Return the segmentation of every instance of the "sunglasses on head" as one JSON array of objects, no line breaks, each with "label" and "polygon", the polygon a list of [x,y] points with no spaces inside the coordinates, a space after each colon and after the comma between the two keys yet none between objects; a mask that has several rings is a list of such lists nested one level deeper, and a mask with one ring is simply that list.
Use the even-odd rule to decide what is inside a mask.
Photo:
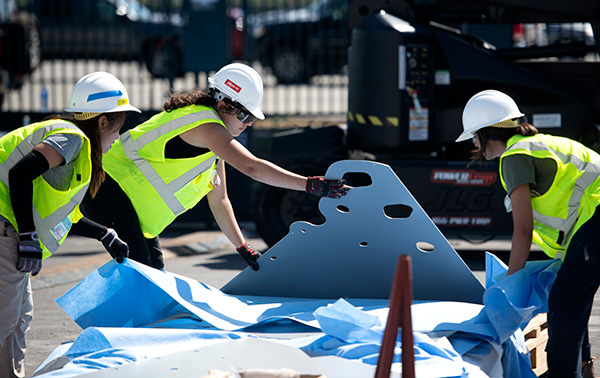
[{"label": "sunglasses on head", "polygon": [[250,113],[248,110],[244,109],[239,109],[239,111],[236,116],[238,120],[239,120],[243,123],[254,123],[258,118]]}]

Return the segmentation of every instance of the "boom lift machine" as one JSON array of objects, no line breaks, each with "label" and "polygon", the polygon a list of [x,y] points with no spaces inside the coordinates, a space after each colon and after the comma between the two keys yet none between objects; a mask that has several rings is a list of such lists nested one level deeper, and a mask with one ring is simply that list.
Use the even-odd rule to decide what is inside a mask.
[{"label": "boom lift machine", "polygon": [[[273,137],[269,159],[295,172],[312,175],[323,174],[332,162],[345,159],[371,159],[390,165],[446,237],[463,237],[472,240],[483,240],[511,233],[512,221],[502,205],[505,194],[499,179],[497,162],[467,166],[472,146],[471,142],[454,143],[462,129],[462,109],[470,97],[481,90],[496,89],[510,94],[540,132],[570,137],[593,148],[597,147],[600,112],[600,61],[589,58],[598,52],[597,44],[580,41],[544,46],[513,47],[513,26],[519,24],[590,23],[599,36],[600,3],[586,0],[454,0],[355,0],[350,3],[349,20],[351,39],[348,56],[349,82],[347,124],[314,129],[308,128],[283,132]],[[303,193],[265,186],[254,191],[253,212],[258,231],[268,244],[274,244],[287,233],[292,221],[305,220],[318,224],[324,221],[318,212],[315,199]],[[348,175],[349,185],[367,185],[360,176]]]}]

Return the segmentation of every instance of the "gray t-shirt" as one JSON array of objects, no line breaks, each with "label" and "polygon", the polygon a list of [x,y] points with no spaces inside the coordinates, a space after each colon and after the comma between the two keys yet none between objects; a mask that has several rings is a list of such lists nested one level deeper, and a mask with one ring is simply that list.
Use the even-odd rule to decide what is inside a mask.
[{"label": "gray t-shirt", "polygon": [[48,170],[42,176],[52,187],[58,190],[67,190],[71,182],[74,169],[74,163],[82,147],[83,141],[81,136],[73,134],[55,134],[45,138],[42,142],[51,146],[61,154],[66,161],[61,165]]},{"label": "gray t-shirt", "polygon": [[515,154],[504,157],[502,161],[502,175],[506,184],[508,195],[517,187],[525,183],[529,183],[532,197],[537,197],[546,193],[551,186],[555,178],[557,170],[556,162],[552,159],[548,158],[537,158],[524,154]]}]

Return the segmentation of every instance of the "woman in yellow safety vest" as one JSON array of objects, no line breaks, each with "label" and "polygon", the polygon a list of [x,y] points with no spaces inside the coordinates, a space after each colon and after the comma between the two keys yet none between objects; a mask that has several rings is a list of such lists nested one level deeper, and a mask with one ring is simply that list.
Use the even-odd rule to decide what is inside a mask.
[{"label": "woman in yellow safety vest", "polygon": [[512,213],[514,226],[507,276],[525,267],[532,241],[539,245],[549,257],[562,259],[562,263],[550,293],[548,319],[549,340],[547,345],[548,377],[574,377],[593,376],[591,349],[588,338],[588,324],[594,297],[600,282],[600,212],[596,212],[600,199],[600,155],[579,143],[568,138],[539,134],[537,129],[528,122],[511,97],[497,90],[486,90],[475,95],[467,103],[463,112],[463,132],[456,142],[472,139],[475,145],[472,161],[500,159],[500,175],[503,186],[508,194],[505,201],[506,210]]},{"label": "woman in yellow safety vest", "polygon": [[49,119],[19,128],[0,138],[0,377],[24,377],[25,334],[33,315],[33,305],[29,273],[37,276],[42,266],[42,259],[48,257],[62,244],[73,224],[78,223],[80,234],[101,240],[110,254],[119,259],[127,256],[127,245],[120,240],[114,231],[82,217],[78,207],[88,190],[94,195],[104,177],[101,161],[102,155],[116,139],[125,119],[125,111],[140,111],[130,105],[127,93],[122,83],[113,75],[103,72],[97,72],[84,76],[73,88],[67,110],[70,114]]},{"label": "woman in yellow safety vest", "polygon": [[340,198],[349,189],[339,180],[325,180],[320,177],[304,177],[285,170],[267,161],[256,157],[234,138],[238,136],[257,119],[265,119],[260,107],[263,95],[263,84],[258,72],[245,64],[233,63],[222,68],[209,80],[212,88],[171,95],[164,105],[164,110],[144,123],[124,133],[103,158],[103,164],[108,176],[95,199],[86,198],[82,206],[84,214],[100,223],[113,227],[129,246],[131,259],[159,269],[164,267],[158,236],[176,217],[191,208],[206,196],[212,213],[220,228],[252,269],[259,270],[257,259],[262,255],[247,244],[237,223],[226,191],[225,162],[254,179],[274,186],[304,191],[324,197]]}]

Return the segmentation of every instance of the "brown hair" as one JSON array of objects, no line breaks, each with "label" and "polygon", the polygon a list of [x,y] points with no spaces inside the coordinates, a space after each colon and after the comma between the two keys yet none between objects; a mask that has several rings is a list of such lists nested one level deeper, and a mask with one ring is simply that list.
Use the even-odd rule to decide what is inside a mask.
[{"label": "brown hair", "polygon": [[92,170],[90,186],[90,194],[94,197],[105,178],[105,173],[102,167],[102,153],[101,132],[98,123],[99,116],[105,116],[112,127],[105,132],[112,132],[121,128],[125,121],[126,117],[124,112],[112,112],[110,113],[102,113],[95,117],[85,120],[76,120],[73,113],[48,117],[47,119],[61,119],[73,123],[87,136],[90,142]]},{"label": "brown hair", "polygon": [[163,106],[164,110],[168,112],[180,108],[192,105],[198,105],[209,106],[214,107],[217,102],[214,98],[212,98],[207,90],[194,89],[189,91],[179,93],[171,91],[169,98],[165,102]]},{"label": "brown hair", "polygon": [[[164,111],[169,112],[184,107],[192,105],[199,105],[212,107],[216,110],[216,106],[218,102],[212,95],[213,88],[204,90],[198,89],[193,89],[189,91],[177,93],[172,91],[169,97],[163,105]],[[234,115],[239,112],[241,105],[237,106],[232,100],[226,97],[223,101],[226,103],[227,107],[221,110],[221,112]]]},{"label": "brown hair", "polygon": [[489,140],[506,142],[514,135],[532,136],[538,134],[538,130],[532,125],[528,123],[523,123],[514,128],[486,127],[474,132],[478,139],[480,148],[476,148],[470,152],[473,154],[471,160],[468,166],[477,161],[485,161],[485,152],[487,147],[487,143]]}]

